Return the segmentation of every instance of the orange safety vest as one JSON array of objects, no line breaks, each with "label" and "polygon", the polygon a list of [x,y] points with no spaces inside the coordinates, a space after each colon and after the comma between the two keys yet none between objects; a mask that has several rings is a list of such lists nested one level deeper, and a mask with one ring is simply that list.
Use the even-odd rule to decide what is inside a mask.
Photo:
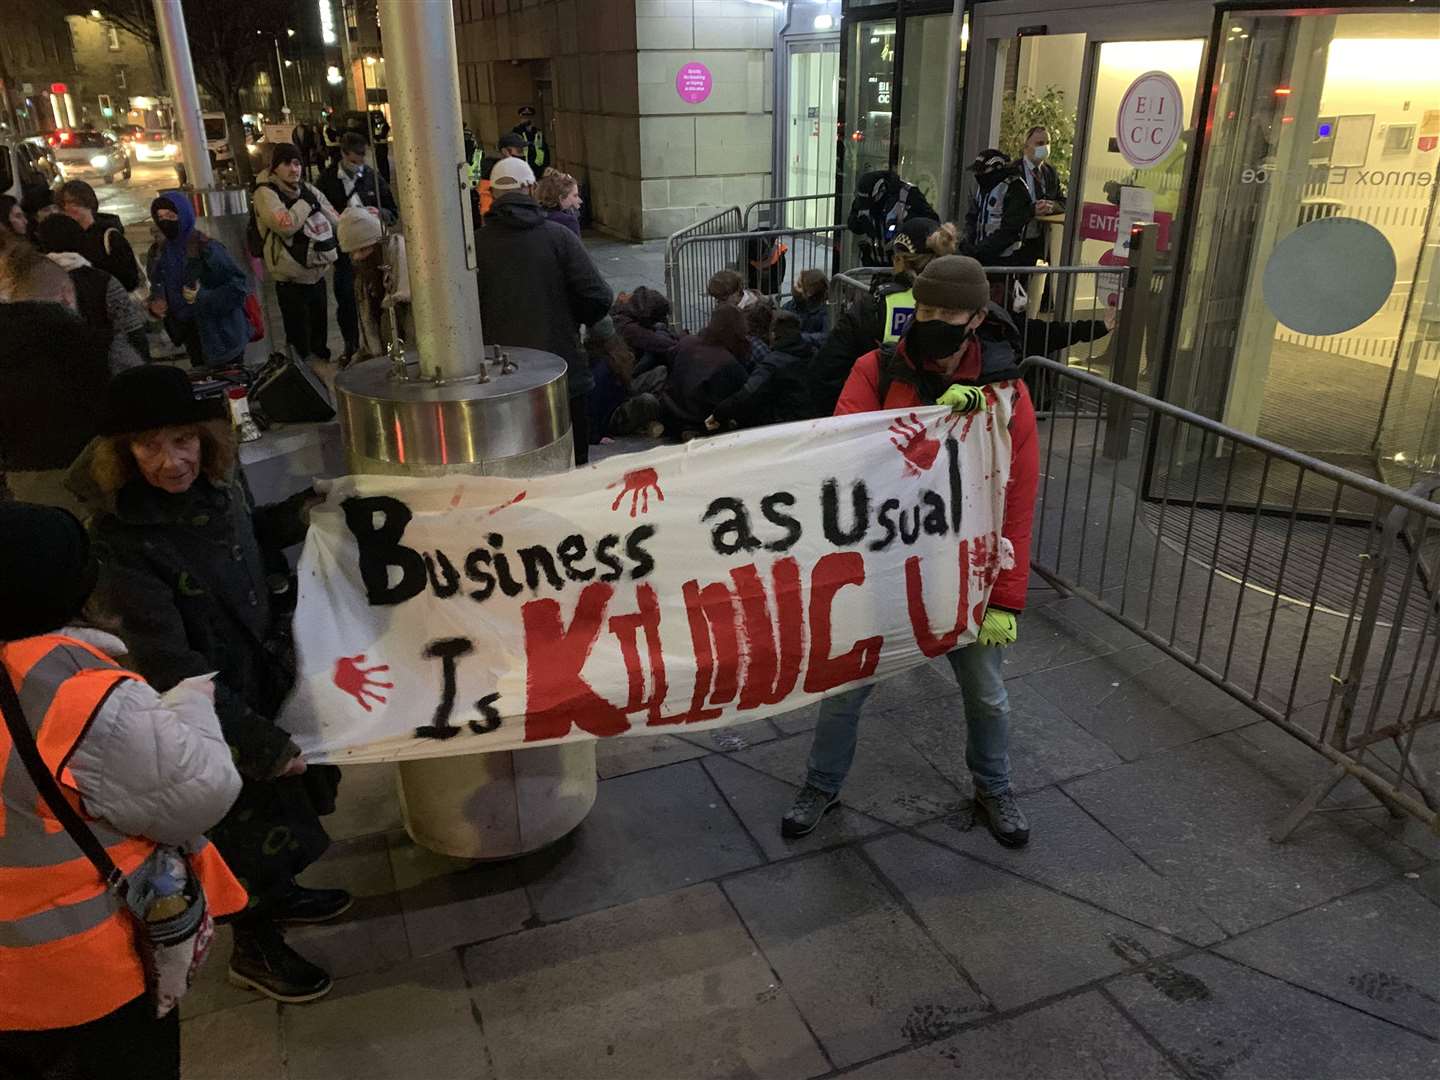
[{"label": "orange safety vest", "polygon": [[479,212],[481,219],[490,213],[494,199],[491,181],[487,178],[481,180],[477,186],[479,193]]},{"label": "orange safety vest", "polygon": [[[129,915],[39,796],[5,728],[0,726],[0,936],[0,1030],[45,1030],[77,1026],[103,1017],[146,992],[145,977]],[[100,651],[74,638],[51,634],[0,645],[0,657],[12,680],[41,756],[122,872],[133,872],[157,846],[152,840],[122,834],[104,821],[86,816],[68,762],[95,715],[118,685],[140,677],[122,669]],[[215,917],[243,909],[247,896],[214,847],[202,839],[202,847],[190,859]]]}]

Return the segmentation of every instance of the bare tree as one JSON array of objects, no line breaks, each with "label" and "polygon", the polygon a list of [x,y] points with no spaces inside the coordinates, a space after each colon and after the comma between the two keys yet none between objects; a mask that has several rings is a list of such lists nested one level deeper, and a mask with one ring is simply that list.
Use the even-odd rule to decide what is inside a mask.
[{"label": "bare tree", "polygon": [[[258,72],[268,68],[273,54],[275,36],[284,35],[287,24],[294,18],[297,0],[182,0],[196,82],[219,102],[226,117],[230,147],[241,181],[248,186],[254,179],[247,148],[242,120],[242,93],[252,85]],[[75,6],[84,11],[98,11],[105,20],[159,48],[160,37],[152,0],[85,0]]]}]

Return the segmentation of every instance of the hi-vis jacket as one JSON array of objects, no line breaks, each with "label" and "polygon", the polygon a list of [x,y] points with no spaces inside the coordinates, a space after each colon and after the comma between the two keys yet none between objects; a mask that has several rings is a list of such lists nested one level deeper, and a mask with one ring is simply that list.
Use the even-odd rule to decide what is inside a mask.
[{"label": "hi-vis jacket", "polygon": [[[121,668],[106,654],[120,655],[125,647],[114,637],[85,630],[71,629],[0,645],[0,657],[14,685],[41,756],[122,872],[133,872],[160,842],[185,848],[215,917],[243,909],[247,895],[203,833],[223,816],[240,792],[240,779],[220,731],[208,683],[192,679],[162,697],[138,676]],[[0,1012],[0,1030],[44,1030],[77,1026],[103,1017],[143,994],[147,986],[129,915],[40,798],[4,727],[0,727]]]}]

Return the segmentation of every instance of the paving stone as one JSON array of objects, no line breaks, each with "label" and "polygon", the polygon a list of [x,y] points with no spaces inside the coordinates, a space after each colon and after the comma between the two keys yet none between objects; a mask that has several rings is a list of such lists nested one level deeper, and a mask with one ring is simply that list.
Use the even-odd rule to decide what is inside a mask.
[{"label": "paving stone", "polygon": [[1436,905],[1440,905],[1440,865],[1432,865],[1416,874],[1407,876],[1414,888],[1421,894],[1427,897]]},{"label": "paving stone", "polygon": [[217,925],[209,956],[196,975],[190,989],[183,999],[181,1009],[182,1019],[187,1021],[205,1014],[257,1002],[257,995],[252,991],[232,985],[228,980],[228,966],[233,946],[233,933],[229,925]]},{"label": "paving stone", "polygon": [[521,870],[537,914],[548,921],[661,893],[761,863],[762,857],[698,762],[692,761],[603,781],[595,807],[579,828],[550,848],[521,860]]},{"label": "paving stone", "polygon": [[627,736],[598,740],[596,746],[597,773],[602,780],[663,766],[703,756],[707,750],[676,736],[667,734]]},{"label": "paving stone", "polygon": [[1224,933],[1177,887],[1156,873],[1058,789],[1049,789],[1027,796],[1020,801],[1031,823],[1032,838],[1024,849],[1008,849],[998,844],[983,825],[974,826],[968,811],[920,829],[922,834],[936,841],[1160,931],[1202,946],[1223,939]]},{"label": "paving stone", "polygon": [[420,1076],[432,1080],[487,1080],[495,1075],[488,1065],[484,1037],[473,1015],[473,1004],[457,954],[449,952],[339,981],[329,996],[312,1004],[282,1007],[282,1022],[291,1080],[309,1080],[361,1078],[365,1080],[411,1080]]},{"label": "paving stone", "polygon": [[892,1056],[845,1075],[848,1080],[913,1080],[923,1077],[982,1077],[989,1080],[1173,1080],[1177,1075],[1161,1056],[1100,994],[1087,993],[998,1022],[987,1024],[936,1043]]},{"label": "paving stone", "polygon": [[1064,785],[1068,794],[1229,933],[1238,934],[1368,885],[1419,862],[1419,856],[1361,819],[1345,815],[1312,816],[1282,845],[1267,838],[1307,788],[1281,760],[1272,760],[1235,731],[1175,751],[1132,763]]},{"label": "paving stone", "polygon": [[1147,645],[1029,676],[1024,682],[1125,759],[1132,760],[1258,721],[1259,715],[1155,648]]},{"label": "paving stone", "polygon": [[[855,760],[841,793],[842,804],[874,818],[896,825],[910,825],[959,810],[969,799],[941,776],[922,754],[867,710],[860,724]],[[812,736],[807,733],[776,741],[735,754],[737,760],[789,784],[803,784]]]},{"label": "paving stone", "polygon": [[1218,948],[1225,955],[1284,980],[1298,984],[1431,1037],[1440,1036],[1440,910],[1399,879],[1384,888],[1350,895],[1253,932]]},{"label": "paving stone", "polygon": [[470,947],[463,952],[498,1080],[583,1076],[588,1080],[630,1080],[690,1077],[808,1077],[830,1069],[798,1013],[717,885],[706,884]]},{"label": "paving stone", "polygon": [[841,805],[830,810],[813,832],[803,837],[788,840],[780,835],[780,822],[799,789],[799,785],[786,783],[725,757],[714,756],[706,760],[705,767],[751,836],[769,859],[780,860],[794,855],[840,845],[874,833],[886,827],[883,823]]},{"label": "paving stone", "polygon": [[877,684],[866,704],[866,710],[872,714],[883,713],[899,708],[910,707],[919,702],[955,696],[959,693],[959,688],[948,661],[941,657],[901,672]]},{"label": "paving stone", "polygon": [[820,703],[818,702],[772,717],[771,721],[782,737],[813,730],[819,715]]},{"label": "paving stone", "polygon": [[[1013,789],[1020,792],[1030,791],[1118,764],[1120,759],[1103,743],[1074,722],[1056,706],[1029,687],[1027,679],[1007,681],[1011,709],[1009,754]],[[973,797],[973,781],[965,760],[967,726],[961,696],[926,700],[876,717],[872,725],[913,747],[967,798]]]},{"label": "paving stone", "polygon": [[780,735],[768,719],[702,731],[687,732],[678,737],[707,751],[723,753],[729,753],[776,739]]},{"label": "paving stone", "polygon": [[1181,1062],[1191,1076],[1208,1080],[1349,1080],[1433,1076],[1440,1067],[1440,1046],[1360,1012],[1208,954],[1197,954],[1169,965],[1163,964],[1109,984],[1109,990],[1137,1023]]},{"label": "paving stone", "polygon": [[866,849],[884,874],[893,882],[939,942],[952,953],[999,1010],[1006,1011],[1034,1000],[1074,988],[1179,948],[1176,942],[1125,920],[912,836],[900,834],[869,842]]},{"label": "paving stone", "polygon": [[287,932],[287,940],[299,951],[338,979],[394,964],[410,957],[409,945],[385,835],[375,835],[332,845],[327,854],[299,877],[302,885],[318,888],[346,888],[356,897],[352,908],[333,923],[292,927]]},{"label": "paving stone", "polygon": [[391,834],[389,853],[411,953],[417,957],[519,930],[531,916],[529,900],[515,862],[472,862],[435,853],[416,844],[404,834]]},{"label": "paving stone", "polygon": [[858,852],[843,850],[761,869],[728,879],[723,886],[790,995],[837,1067],[843,1067],[913,1042],[934,1039],[986,1014],[987,1007],[939,949],[900,906]]},{"label": "paving stone", "polygon": [[283,1076],[283,1069],[278,1006],[270,1000],[255,1000],[251,994],[250,1003],[190,1018],[191,990],[182,1003],[181,1055],[185,1080],[250,1080]]},{"label": "paving stone", "polygon": [[402,828],[402,820],[396,783],[397,766],[393,764],[344,766],[334,814],[323,819],[328,834],[337,842]]},{"label": "paving stone", "polygon": [[1022,617],[1016,643],[1005,648],[1003,670],[1006,680],[1115,652],[1115,647],[1061,617],[1055,610],[1055,604],[1028,613]]}]

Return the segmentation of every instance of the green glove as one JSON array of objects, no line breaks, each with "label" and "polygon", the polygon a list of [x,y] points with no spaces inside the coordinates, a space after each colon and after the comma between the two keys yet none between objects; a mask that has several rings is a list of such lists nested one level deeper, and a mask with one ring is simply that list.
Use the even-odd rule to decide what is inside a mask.
[{"label": "green glove", "polygon": [[956,412],[969,413],[985,410],[987,406],[983,392],[978,386],[952,385],[938,399],[937,404],[950,407]]},{"label": "green glove", "polygon": [[977,639],[977,643],[983,646],[1005,646],[1013,644],[1017,640],[1018,628],[1016,616],[1012,613],[996,609],[988,609],[985,613]]}]

